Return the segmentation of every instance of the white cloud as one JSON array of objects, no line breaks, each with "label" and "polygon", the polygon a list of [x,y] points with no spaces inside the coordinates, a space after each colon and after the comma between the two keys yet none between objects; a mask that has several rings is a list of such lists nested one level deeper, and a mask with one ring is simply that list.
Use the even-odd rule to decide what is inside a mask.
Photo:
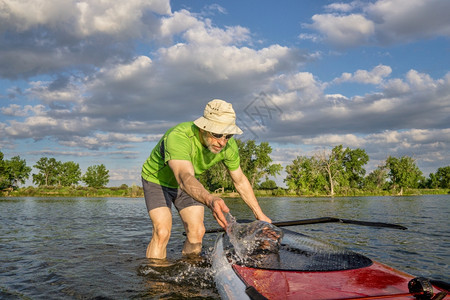
[{"label": "white cloud", "polygon": [[450,10],[450,2],[446,0],[380,0],[373,3],[370,3],[366,9],[367,16],[377,24],[376,28],[378,39],[383,43],[395,43],[415,40],[421,38],[429,38],[439,36],[450,36],[450,20],[447,15]]},{"label": "white cloud", "polygon": [[[272,139],[278,142],[294,143],[293,136],[308,138],[320,135],[324,132],[333,135],[357,134],[357,136],[388,130],[400,131],[409,128],[428,130],[448,127],[448,117],[450,110],[450,85],[449,74],[440,79],[433,79],[425,74],[412,70],[406,74],[404,79],[394,78],[382,85],[383,91],[350,98],[337,94],[324,94],[320,87],[325,84],[315,85],[317,89],[313,102],[307,102],[309,89],[305,88],[293,92],[288,88],[266,95],[282,109],[280,117],[267,120],[269,124],[267,130],[266,139]],[[286,87],[292,87],[293,77],[282,76],[276,86],[282,86],[282,78]],[[300,81],[307,87],[313,82],[306,76]],[[377,83],[381,80],[380,74],[388,74],[388,69],[379,73],[375,72],[379,79],[373,81]],[[362,76],[364,80],[373,80],[371,76]]]},{"label": "white cloud", "polygon": [[389,96],[394,96],[404,94],[409,92],[410,88],[410,86],[401,79],[397,78],[389,80],[383,85],[384,89],[384,94],[388,95]]},{"label": "white cloud", "polygon": [[327,146],[334,145],[334,146],[343,144],[351,148],[358,148],[365,144],[365,140],[363,137],[359,137],[353,134],[345,134],[341,135],[331,134],[327,134],[323,135],[320,135],[313,138],[309,138],[303,139],[303,143],[307,145],[323,146]]},{"label": "white cloud", "polygon": [[211,5],[206,5],[202,10],[202,15],[213,15],[217,12],[221,14],[226,14],[228,13],[226,9],[218,4],[209,4]]},{"label": "white cloud", "polygon": [[350,82],[354,82],[368,84],[380,84],[383,82],[384,78],[390,75],[392,71],[391,67],[383,65],[378,65],[369,71],[365,70],[358,70],[352,74],[348,73],[343,73],[340,77],[333,80],[334,83]]},{"label": "white cloud", "polygon": [[370,38],[375,31],[374,23],[370,20],[366,19],[363,15],[357,14],[352,14],[345,16],[330,14],[324,14],[320,15],[315,15],[312,17],[313,23],[305,27],[314,29],[323,34],[329,42],[343,48],[356,46],[368,43]]},{"label": "white cloud", "polygon": [[101,75],[103,79],[107,78],[111,81],[116,82],[135,80],[137,78],[141,76],[148,76],[152,66],[152,61],[149,57],[145,56],[139,56],[135,58],[135,59],[128,63],[121,63],[114,65],[109,68],[104,68],[99,71],[99,75]]},{"label": "white cloud", "polygon": [[174,13],[171,16],[163,18],[161,22],[161,33],[162,37],[170,37],[177,34],[184,32],[188,29],[200,24],[199,22],[188,10],[181,10]]},{"label": "white cloud", "polygon": [[96,149],[116,147],[117,145],[121,145],[123,143],[131,143],[135,144],[158,140],[162,135],[149,135],[143,136],[126,134],[116,133],[97,133],[90,136],[75,136],[70,140],[60,142],[60,144],[70,147],[75,147],[91,149]]},{"label": "white cloud", "polygon": [[310,34],[302,33],[297,37],[302,40],[311,40],[313,42],[319,42],[323,40],[323,39],[320,35],[316,34]]},{"label": "white cloud", "polygon": [[34,26],[45,25],[55,26],[64,20],[71,20],[74,9],[74,5],[73,1],[56,1],[34,0],[23,1],[3,0],[0,9],[1,16],[0,20],[3,20],[4,24],[8,24],[8,28],[14,28],[20,31],[25,31]]},{"label": "white cloud", "polygon": [[[290,75],[283,75],[278,77],[276,83],[279,85],[285,86],[286,90],[283,94],[283,98],[290,99],[293,99],[287,102],[285,101],[275,101],[283,108],[287,108],[284,110],[291,110],[290,114],[291,113],[298,108],[303,105],[307,105],[314,104],[318,99],[322,97],[324,85],[321,82],[317,81],[313,74],[308,72],[300,72]],[[291,92],[295,92],[294,94]]]},{"label": "white cloud", "polygon": [[8,78],[27,77],[64,71],[73,68],[77,71],[88,71],[87,67],[100,67],[107,63],[123,59],[130,59],[133,55],[134,40],[138,39],[142,42],[153,40],[158,41],[161,37],[161,24],[160,15],[170,15],[170,5],[168,0],[140,0],[118,1],[113,0],[95,1],[67,0],[27,0],[21,1],[3,0],[0,9],[0,33],[8,31],[8,35],[0,34],[0,44],[9,46],[0,48],[0,77]]},{"label": "white cloud", "polygon": [[360,1],[351,1],[353,2],[345,3],[340,2],[338,3],[332,3],[324,7],[328,11],[349,12],[353,10],[361,5]]},{"label": "white cloud", "polygon": [[411,87],[412,86],[413,86],[415,90],[426,90],[432,88],[436,88],[438,82],[434,81],[428,74],[420,73],[415,70],[411,70],[407,73],[406,78],[409,83]]},{"label": "white cloud", "polygon": [[22,32],[38,26],[45,26],[54,30],[59,30],[61,27],[74,34],[82,36],[87,36],[98,33],[104,33],[112,35],[117,35],[127,33],[135,36],[139,34],[144,25],[141,21],[143,16],[143,12],[150,11],[159,14],[170,14],[170,4],[168,0],[159,0],[147,1],[139,0],[117,1],[113,0],[95,1],[61,0],[27,0],[23,1],[3,0],[0,12],[4,23],[8,25],[8,27]]},{"label": "white cloud", "polygon": [[116,186],[125,182],[127,182],[131,179],[132,179],[132,183],[131,184],[141,185],[140,169],[138,168],[141,167],[137,165],[135,169],[127,169],[123,168],[111,169],[109,171],[110,178],[110,183],[113,182],[117,184],[112,184],[112,186]]},{"label": "white cloud", "polygon": [[82,90],[80,90],[80,87],[72,83],[67,83],[66,85],[59,87],[55,89],[52,88],[52,83],[50,82],[35,81],[30,83],[31,87],[25,91],[28,97],[34,99],[39,99],[42,103],[46,104],[53,103],[77,103],[82,96]]},{"label": "white cloud", "polygon": [[[11,104],[7,107],[1,107],[0,110],[3,114],[7,116],[20,117],[24,117],[28,115],[30,111],[33,111],[33,107],[29,105],[23,107],[17,104]],[[44,107],[43,105],[39,105],[40,109],[43,109]]]},{"label": "white cloud", "polygon": [[[439,36],[450,37],[450,20],[447,15],[450,10],[450,2],[446,0],[379,0],[372,3],[355,2],[347,3],[333,3],[327,6],[327,10],[338,11],[342,14],[317,14],[312,17],[312,23],[303,26],[316,30],[330,43],[341,48],[346,48],[372,44],[382,44],[380,45],[403,43],[425,38],[431,38]],[[361,13],[349,13],[356,8],[361,8]]]},{"label": "white cloud", "polygon": [[[263,73],[270,74],[275,72],[286,63],[291,54],[290,48],[274,45],[260,50],[256,50],[246,47],[240,48],[233,46],[225,46],[215,45],[213,48],[207,41],[215,39],[212,37],[203,37],[206,44],[197,45],[196,43],[192,44],[178,44],[169,48],[160,50],[160,54],[165,62],[170,66],[182,67],[191,70],[187,75],[192,79],[192,76],[211,82],[211,81],[226,80],[236,76],[248,75],[252,74],[255,75]],[[222,30],[222,34],[228,34]],[[229,37],[230,42],[233,38]]]}]

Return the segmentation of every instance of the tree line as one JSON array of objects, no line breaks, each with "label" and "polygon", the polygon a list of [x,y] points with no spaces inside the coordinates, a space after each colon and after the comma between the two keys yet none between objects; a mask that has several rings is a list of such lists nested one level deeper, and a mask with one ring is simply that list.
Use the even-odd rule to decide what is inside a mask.
[{"label": "tree line", "polygon": [[336,194],[351,194],[351,190],[364,190],[370,192],[375,192],[385,190],[393,191],[401,196],[406,188],[417,188],[448,189],[450,185],[450,166],[438,168],[437,173],[432,173],[426,179],[413,158],[408,156],[396,157],[390,156],[379,166],[367,175],[364,166],[369,162],[369,157],[363,148],[351,149],[340,145],[334,147],[330,152],[320,151],[309,157],[305,156],[298,156],[286,169],[287,176],[284,181],[288,186],[298,194],[326,193],[332,196]]},{"label": "tree line", "polygon": [[[414,188],[446,189],[450,188],[450,166],[439,168],[436,173],[430,173],[429,178],[425,178],[412,157],[407,156],[397,157],[389,156],[384,163],[366,175],[365,165],[369,162],[369,156],[363,148],[352,149],[337,145],[329,152],[322,150],[311,156],[297,156],[290,164],[285,167],[286,175],[284,181],[288,187],[288,193],[294,193],[298,195],[321,195],[325,194],[333,196],[337,194],[348,195],[355,191],[363,191],[374,193],[382,191],[390,191],[402,195],[405,189]],[[260,190],[280,190],[274,181],[268,178],[278,176],[284,168],[279,164],[273,164],[270,156],[272,149],[267,142],[263,142],[258,145],[252,139],[245,142],[237,140],[241,159],[241,167],[249,179],[253,188]],[[200,176],[200,181],[211,191],[220,191],[233,190],[233,185],[223,164],[218,164]]]},{"label": "tree line", "polygon": [[[39,171],[31,176],[33,183],[41,187],[58,186],[77,186],[81,180],[89,187],[99,188],[107,185],[109,181],[109,172],[103,164],[90,166],[88,167],[86,172],[82,175],[79,164],[72,161],[64,162],[58,161],[54,158],[42,157],[36,163],[33,167]],[[9,160],[4,160],[4,154],[0,151],[0,190],[13,190],[18,188],[19,184],[24,184],[30,176],[32,168],[26,165],[26,161],[18,156],[14,156]]]},{"label": "tree line", "polygon": [[[397,157],[389,156],[384,163],[366,175],[365,165],[369,162],[369,157],[364,149],[352,149],[337,145],[330,151],[317,151],[311,156],[298,156],[284,168],[287,174],[284,180],[288,188],[288,192],[300,195],[320,195],[327,194],[332,196],[338,194],[348,195],[361,190],[375,193],[381,191],[392,191],[401,195],[407,188],[417,188],[446,189],[450,188],[450,166],[442,167],[425,178],[412,157],[407,156]],[[72,161],[62,163],[54,158],[43,157],[33,166],[38,172],[32,175],[33,183],[39,186],[77,186],[80,181],[84,182],[88,187],[104,187],[109,181],[109,172],[103,164],[88,167],[86,173],[82,175],[79,165]],[[270,156],[272,149],[268,142],[257,143],[253,140],[242,141],[236,140],[239,148],[241,168],[254,189],[282,191],[271,178],[278,176],[283,169],[282,164],[274,164]],[[26,161],[17,156],[5,161],[0,151],[0,190],[17,188],[19,184],[24,184],[31,174],[31,168],[26,165]],[[234,186],[223,163],[215,165],[200,176],[199,180],[210,192],[217,192],[234,191]]]}]

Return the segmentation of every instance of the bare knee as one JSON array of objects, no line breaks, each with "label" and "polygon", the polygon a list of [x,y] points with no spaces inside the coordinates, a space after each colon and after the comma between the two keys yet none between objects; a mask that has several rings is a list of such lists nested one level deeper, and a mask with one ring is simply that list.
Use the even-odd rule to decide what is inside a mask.
[{"label": "bare knee", "polygon": [[154,228],[153,232],[153,236],[152,238],[157,240],[161,243],[166,243],[169,241],[170,235],[171,233],[169,229],[165,228]]},{"label": "bare knee", "polygon": [[186,236],[190,243],[201,243],[202,240],[205,233],[205,228],[203,224],[199,224],[196,226],[189,226],[192,228],[187,228],[186,231]]}]

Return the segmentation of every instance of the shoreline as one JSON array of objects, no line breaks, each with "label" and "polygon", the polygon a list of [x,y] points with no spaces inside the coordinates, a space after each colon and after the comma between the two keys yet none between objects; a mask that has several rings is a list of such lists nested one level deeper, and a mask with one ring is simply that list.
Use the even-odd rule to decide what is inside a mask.
[{"label": "shoreline", "polygon": [[[6,191],[0,192],[0,197],[10,198],[15,197],[65,197],[88,198],[103,198],[112,197],[135,198],[144,198],[142,188],[134,186],[129,188],[100,188],[98,189],[82,187],[57,187],[37,188],[31,187],[23,188],[13,191]],[[309,198],[358,197],[405,196],[436,195],[450,195],[450,189],[405,189],[401,195],[396,191],[389,191],[383,190],[375,191],[353,190],[346,193],[340,193],[333,196],[325,194],[303,194],[289,193],[281,189],[276,190],[255,190],[256,197],[271,197],[275,198],[284,197],[298,197]],[[211,193],[222,198],[241,198],[237,192],[225,192]]]}]

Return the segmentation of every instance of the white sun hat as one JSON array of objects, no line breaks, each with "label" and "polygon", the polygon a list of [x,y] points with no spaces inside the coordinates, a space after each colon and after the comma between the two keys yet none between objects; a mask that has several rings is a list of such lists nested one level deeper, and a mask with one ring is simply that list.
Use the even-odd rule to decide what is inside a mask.
[{"label": "white sun hat", "polygon": [[221,134],[243,134],[242,130],[236,125],[236,115],[232,107],[232,104],[220,99],[214,99],[208,103],[205,107],[203,116],[195,120],[194,124],[201,129],[214,133]]}]

